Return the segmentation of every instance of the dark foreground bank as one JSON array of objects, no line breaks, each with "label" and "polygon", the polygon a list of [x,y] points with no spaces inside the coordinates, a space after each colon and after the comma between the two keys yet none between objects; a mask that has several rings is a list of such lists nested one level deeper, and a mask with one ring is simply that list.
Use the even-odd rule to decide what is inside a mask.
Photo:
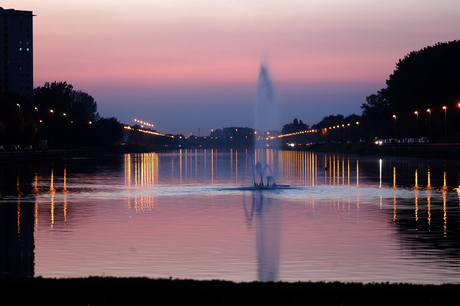
[{"label": "dark foreground bank", "polygon": [[458,294],[460,290],[460,285],[418,285],[396,284],[326,283],[299,282],[295,283],[262,283],[258,282],[246,283],[236,283],[224,281],[162,280],[157,280],[145,278],[127,278],[92,277],[76,279],[51,279],[39,278],[8,280],[0,280],[0,290],[4,301],[13,301],[17,305],[150,305],[157,304],[180,305],[190,305],[194,303],[202,305],[339,305],[458,305]]}]

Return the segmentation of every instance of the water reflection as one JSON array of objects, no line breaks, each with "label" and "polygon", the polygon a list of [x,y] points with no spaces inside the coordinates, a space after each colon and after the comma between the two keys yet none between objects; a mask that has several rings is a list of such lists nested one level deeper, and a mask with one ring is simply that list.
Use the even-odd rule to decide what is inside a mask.
[{"label": "water reflection", "polygon": [[[457,282],[460,278],[460,190],[460,167],[456,161],[381,158],[289,151],[258,150],[251,152],[256,162],[271,165],[277,183],[295,186],[288,190],[262,192],[244,191],[237,188],[252,185],[251,164],[247,158],[247,150],[184,150],[170,152],[125,155],[120,159],[99,161],[81,160],[0,166],[1,260],[2,276],[31,276],[35,273],[45,276],[77,276],[96,275],[209,278],[222,278],[240,281],[313,280],[376,281],[408,281],[428,283]],[[373,256],[382,260],[376,263]],[[72,267],[67,263],[72,258]]]},{"label": "water reflection", "polygon": [[262,191],[252,191],[252,204],[249,209],[243,200],[243,205],[249,230],[255,227],[256,243],[258,281],[277,281],[278,279],[279,260],[281,223],[281,211],[278,204],[272,204],[271,198],[265,198]]},{"label": "water reflection", "polygon": [[[158,170],[158,155],[154,153],[150,154],[138,154],[130,155],[128,154],[124,156],[124,171],[125,185],[128,191],[130,187],[134,187],[147,188],[153,186],[157,182],[159,173]],[[154,209],[156,201],[155,197],[152,193],[151,195],[146,195],[130,197],[125,197],[125,209],[128,211],[133,211],[137,213],[151,211]]]},{"label": "water reflection", "polygon": [[[0,182],[4,183],[7,176],[14,177],[16,197],[12,198],[7,205],[0,202],[0,278],[6,278],[29,277],[34,275],[34,217],[34,208],[32,204],[22,200],[24,193],[22,189],[21,178],[17,168],[11,169],[0,169],[1,177]],[[7,186],[3,191],[9,189]],[[3,196],[0,193],[0,200]]]}]

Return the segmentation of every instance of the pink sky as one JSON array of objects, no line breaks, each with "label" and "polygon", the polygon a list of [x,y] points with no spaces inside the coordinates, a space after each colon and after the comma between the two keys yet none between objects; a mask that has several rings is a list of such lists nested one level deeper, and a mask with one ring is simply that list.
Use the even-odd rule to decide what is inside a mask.
[{"label": "pink sky", "polygon": [[447,0],[368,1],[360,0],[353,1],[247,0],[216,1],[208,0],[134,1],[108,0],[84,0],[72,2],[52,0],[4,0],[1,5],[4,9],[32,10],[36,16],[34,20],[34,64],[35,86],[42,86],[45,82],[66,81],[78,89],[89,93],[97,100],[100,114],[105,117],[114,116],[124,123],[133,124],[134,117],[152,123],[162,132],[196,134],[199,126],[202,134],[208,134],[210,129],[228,126],[253,126],[256,83],[261,61],[267,61],[281,108],[280,120],[284,125],[296,117],[311,125],[320,121],[324,116],[340,113],[346,116],[352,113],[361,114],[360,107],[366,97],[385,86],[385,81],[393,71],[398,60],[408,53],[436,43],[458,39],[460,2]]}]

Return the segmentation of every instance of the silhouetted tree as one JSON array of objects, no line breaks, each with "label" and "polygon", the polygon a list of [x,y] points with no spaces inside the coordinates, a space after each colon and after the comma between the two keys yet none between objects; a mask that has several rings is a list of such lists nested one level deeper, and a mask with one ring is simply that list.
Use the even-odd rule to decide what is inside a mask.
[{"label": "silhouetted tree", "polygon": [[[456,120],[460,113],[459,105],[460,99],[460,49],[460,41],[453,41],[446,43],[441,43],[416,51],[411,52],[398,62],[394,71],[386,82],[387,87],[380,90],[375,94],[369,95],[366,99],[366,103],[362,104],[362,117],[359,124],[361,138],[372,140],[376,138],[388,138],[392,137],[409,138],[433,135],[431,141],[460,141],[460,120]],[[339,116],[330,115],[311,127],[323,131],[320,136],[329,140],[338,138],[332,136],[339,133],[329,133],[329,127],[340,125],[344,123]]]},{"label": "silhouetted tree", "polygon": [[109,118],[100,118],[94,125],[95,134],[93,145],[107,145],[114,144],[118,140],[123,137],[123,127],[120,123],[115,117]]},{"label": "silhouetted tree", "polygon": [[340,125],[345,123],[345,120],[343,115],[339,114],[337,115],[331,115],[324,117],[323,118],[320,122],[314,125],[313,128],[317,129],[333,127],[334,126]]},{"label": "silhouetted tree", "polygon": [[84,92],[80,91],[76,91],[74,94],[74,99],[69,110],[69,114],[71,119],[75,121],[96,121],[99,119],[99,115],[97,112],[97,104],[92,96]]},{"label": "silhouetted tree", "polygon": [[35,88],[34,93],[34,103],[38,110],[38,115],[42,121],[39,126],[39,131],[40,139],[47,139],[51,148],[69,148],[86,145],[98,145],[114,143],[117,139],[123,137],[123,130],[116,118],[111,118],[105,119],[100,117],[97,111],[97,103],[91,95],[82,91],[75,91],[72,85],[65,82],[55,82],[51,83],[47,83],[42,87]]},{"label": "silhouetted tree", "polygon": [[[380,97],[386,100],[388,107],[384,120],[386,125],[393,126],[394,120],[392,115],[396,115],[396,127],[400,138],[416,136],[418,127],[422,136],[427,136],[431,128],[433,141],[444,141],[445,126],[447,129],[447,136],[452,140],[458,141],[460,126],[460,121],[456,119],[459,115],[458,104],[460,100],[460,41],[452,41],[447,43],[441,43],[416,51],[411,52],[396,64],[396,69],[386,82],[387,87]],[[413,113],[418,111],[418,116]],[[445,111],[442,106],[447,107]]]},{"label": "silhouetted tree", "polygon": [[330,115],[325,117],[318,123],[311,127],[319,131],[318,135],[320,139],[316,139],[316,141],[325,141],[330,142],[332,141],[337,142],[341,142],[344,138],[344,132],[336,126],[341,126],[346,124],[344,116],[340,114],[336,115]]},{"label": "silhouetted tree", "polygon": [[72,105],[75,99],[75,92],[72,85],[65,82],[56,82],[50,83],[46,82],[43,87],[36,87],[34,90],[34,105],[38,108],[40,113],[45,113],[51,110],[56,113],[67,113]]},{"label": "silhouetted tree", "polygon": [[36,125],[34,119],[34,114],[30,102],[18,93],[6,93],[0,94],[0,144],[4,145],[15,144],[21,145],[34,143],[34,138],[36,130]]},{"label": "silhouetted tree", "polygon": [[386,89],[382,89],[376,93],[378,94],[373,94],[367,97],[366,98],[367,103],[361,105],[362,112],[361,133],[365,139],[372,141],[376,138],[389,138],[390,134],[388,120],[390,112],[390,108]]},{"label": "silhouetted tree", "polygon": [[295,118],[292,123],[286,124],[283,127],[281,131],[281,134],[286,134],[293,133],[301,131],[304,131],[309,129],[309,126],[306,124],[302,122],[302,120],[299,122],[297,118]]}]

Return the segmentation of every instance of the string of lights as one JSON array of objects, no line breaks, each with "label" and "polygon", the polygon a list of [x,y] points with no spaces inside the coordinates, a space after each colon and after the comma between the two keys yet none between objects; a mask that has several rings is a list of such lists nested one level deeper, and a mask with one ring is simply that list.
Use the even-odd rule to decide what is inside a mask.
[{"label": "string of lights", "polygon": [[142,127],[146,126],[147,127],[153,128],[154,126],[154,125],[147,122],[136,119],[134,119],[134,123],[135,122],[141,126]]}]

